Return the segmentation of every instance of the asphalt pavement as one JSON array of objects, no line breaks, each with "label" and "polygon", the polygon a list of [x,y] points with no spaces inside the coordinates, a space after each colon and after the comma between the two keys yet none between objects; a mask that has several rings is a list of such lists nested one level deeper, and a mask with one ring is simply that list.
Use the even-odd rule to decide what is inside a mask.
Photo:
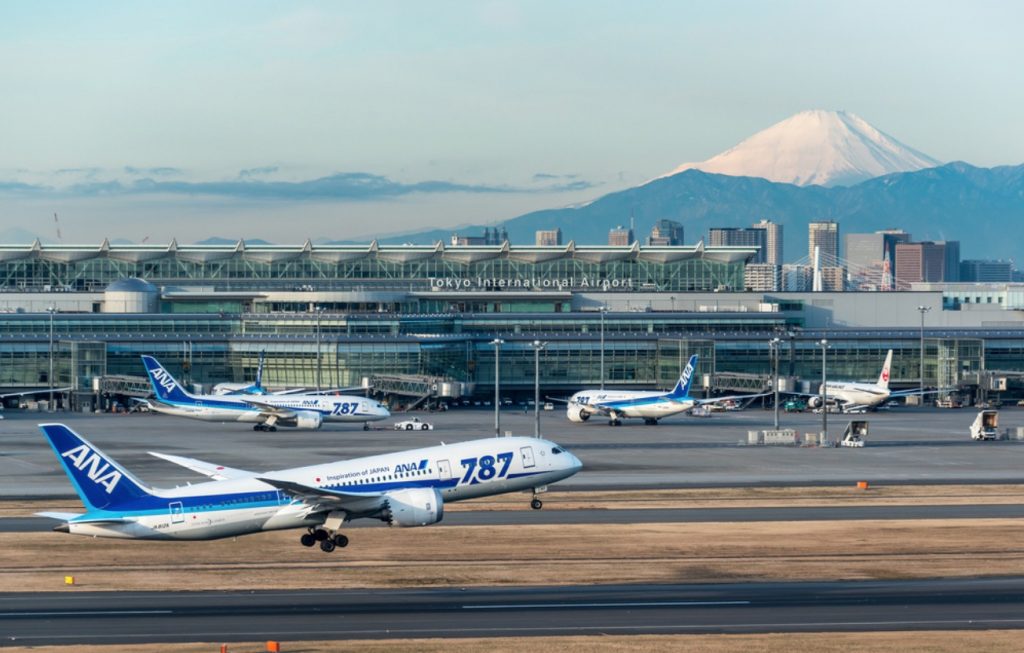
[{"label": "asphalt pavement", "polygon": [[73,592],[38,595],[0,594],[0,632],[6,645],[171,643],[201,641],[219,642],[280,640],[567,635],[800,632],[1024,628],[1024,578],[907,581],[719,584],[713,585],[611,585],[555,587],[384,590],[324,590],[252,592]]}]

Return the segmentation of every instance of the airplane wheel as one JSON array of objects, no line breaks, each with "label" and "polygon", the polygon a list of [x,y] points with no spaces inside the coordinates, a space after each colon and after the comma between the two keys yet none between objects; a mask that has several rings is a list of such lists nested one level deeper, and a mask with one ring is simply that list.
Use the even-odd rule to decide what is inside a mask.
[{"label": "airplane wheel", "polygon": [[344,534],[338,533],[333,538],[333,542],[337,547],[342,548],[346,547],[349,543],[349,539]]},{"label": "airplane wheel", "polygon": [[329,539],[326,539],[320,542],[320,547],[323,552],[329,553],[335,550],[336,546],[333,541]]},{"label": "airplane wheel", "polygon": [[645,424],[648,425],[657,425],[658,423],[657,419],[649,418],[650,419],[645,419]]},{"label": "airplane wheel", "polygon": [[271,426],[268,430],[272,432],[276,432],[277,431],[277,427],[275,426]]},{"label": "airplane wheel", "polygon": [[329,539],[329,535],[327,531],[323,529],[316,529],[312,534],[316,540],[321,542],[325,541]]},{"label": "airplane wheel", "polygon": [[262,431],[262,425],[258,424],[257,424],[253,426],[253,430],[258,432],[261,431]]},{"label": "airplane wheel", "polygon": [[316,542],[316,538],[310,533],[303,533],[300,538],[300,542],[303,546],[308,547],[312,547]]},{"label": "airplane wheel", "polygon": [[365,431],[369,431],[370,429],[368,423],[364,422],[363,426],[363,430]]},{"label": "airplane wheel", "polygon": [[543,505],[542,501],[536,498],[534,498],[531,502],[530,507],[535,510],[540,510],[543,506]]}]

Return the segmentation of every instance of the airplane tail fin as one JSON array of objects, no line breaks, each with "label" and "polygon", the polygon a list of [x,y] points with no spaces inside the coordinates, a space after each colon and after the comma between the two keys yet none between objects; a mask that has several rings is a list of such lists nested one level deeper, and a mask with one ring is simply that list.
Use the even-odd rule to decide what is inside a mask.
[{"label": "airplane tail fin", "polygon": [[888,352],[878,380],[877,385],[881,387],[887,389],[889,385],[891,364],[893,355],[893,351],[891,348]]},{"label": "airplane tail fin", "polygon": [[91,510],[111,510],[152,494],[151,490],[124,468],[85,439],[62,423],[39,424],[41,430],[53,449],[84,505]]},{"label": "airplane tail fin", "polygon": [[673,391],[668,396],[673,399],[681,399],[688,398],[693,377],[696,367],[698,359],[698,355],[694,354],[690,358],[679,379]]},{"label": "airplane tail fin", "polygon": [[182,388],[171,374],[152,356],[142,355],[142,359],[144,363],[154,391],[159,400],[169,402],[191,402],[192,396]]},{"label": "airplane tail fin", "polygon": [[255,381],[252,387],[255,393],[262,393],[263,388],[262,383],[262,378],[264,366],[265,354],[265,350],[262,350],[259,355],[257,373],[256,371]]}]

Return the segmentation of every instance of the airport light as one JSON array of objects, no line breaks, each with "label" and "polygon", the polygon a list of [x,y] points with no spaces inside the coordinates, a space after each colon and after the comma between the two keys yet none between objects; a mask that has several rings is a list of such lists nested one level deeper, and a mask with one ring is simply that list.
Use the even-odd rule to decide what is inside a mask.
[{"label": "airport light", "polygon": [[920,314],[920,339],[919,346],[920,350],[919,367],[919,405],[924,405],[924,324],[925,314],[931,310],[930,306],[919,305],[917,308]]},{"label": "airport light", "polygon": [[605,314],[608,310],[607,305],[603,305],[599,308],[600,318],[600,389],[604,391],[605,381]]},{"label": "airport light", "polygon": [[773,371],[773,398],[774,418],[773,422],[775,431],[779,429],[779,358],[781,341],[778,337],[774,337],[769,341],[770,351],[772,355]]},{"label": "airport light", "polygon": [[500,426],[500,346],[506,342],[498,338],[494,338],[489,344],[494,345],[495,355],[494,403],[495,431],[495,437],[501,437]]},{"label": "airport light", "polygon": [[54,338],[54,314],[56,310],[55,306],[50,305],[46,310],[49,314],[49,366],[48,381],[49,391],[48,412],[54,412],[54,386],[53,382],[54,366],[54,354],[53,350]]},{"label": "airport light", "polygon": [[534,383],[535,397],[534,424],[535,422],[535,437],[540,438],[540,423],[539,378],[539,357],[540,351],[546,347],[547,343],[535,339],[532,344],[534,351],[535,375]]},{"label": "airport light", "polygon": [[822,429],[821,438],[819,444],[824,446],[827,436],[828,393],[827,388],[826,355],[828,344],[827,339],[821,339],[819,343],[822,349],[822,384],[821,388],[822,404]]}]

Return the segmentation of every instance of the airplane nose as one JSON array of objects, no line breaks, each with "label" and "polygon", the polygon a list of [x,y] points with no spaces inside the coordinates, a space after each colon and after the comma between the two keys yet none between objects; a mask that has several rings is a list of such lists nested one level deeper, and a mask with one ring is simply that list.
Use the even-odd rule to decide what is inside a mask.
[{"label": "airplane nose", "polygon": [[583,467],[582,463],[578,457],[571,453],[569,453],[570,459],[570,467],[574,473],[580,471]]}]

